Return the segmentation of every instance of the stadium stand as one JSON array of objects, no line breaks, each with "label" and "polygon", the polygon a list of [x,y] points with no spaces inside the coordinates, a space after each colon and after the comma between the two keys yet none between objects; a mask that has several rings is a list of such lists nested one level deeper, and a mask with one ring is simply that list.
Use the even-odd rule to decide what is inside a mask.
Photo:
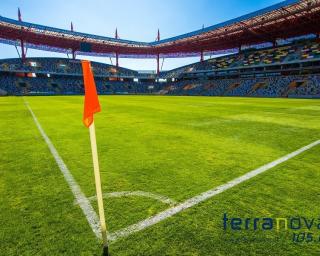
[{"label": "stadium stand", "polygon": [[[167,79],[165,83],[157,82],[156,76],[110,65],[94,62],[92,64],[99,94],[145,94],[178,95],[230,96],[265,97],[320,98],[320,42],[317,38],[295,41],[289,44],[260,49],[250,49],[244,50],[239,53],[215,58],[189,65],[160,74],[160,78]],[[28,95],[83,94],[83,85],[81,64],[79,60],[56,58],[28,58],[24,63],[19,59],[8,59],[0,60],[0,95]]]},{"label": "stadium stand", "polygon": [[320,60],[320,43],[318,39],[315,40],[308,40],[295,43],[291,45],[287,45],[265,49],[255,50],[256,49],[251,49],[232,55],[219,57],[196,63],[172,70],[163,74],[163,78],[178,78],[188,74],[196,74],[201,72],[225,70],[237,70],[241,68],[256,67],[265,67],[283,64],[301,63],[310,60]]},{"label": "stadium stand", "polygon": [[[81,63],[80,60],[67,59],[61,58],[28,58],[23,64],[20,59],[13,58],[15,59],[8,59],[0,60],[0,71],[26,72],[42,74],[51,74],[82,75]],[[136,71],[131,70],[106,64],[96,62],[92,62],[92,68],[95,76],[124,77],[132,78],[137,75]]]},{"label": "stadium stand", "polygon": [[233,96],[256,97],[281,97],[304,98],[320,98],[320,75],[306,75],[304,76],[281,76],[265,78],[258,78],[227,79],[186,81],[174,83],[167,87],[167,95],[190,95],[217,96]]}]

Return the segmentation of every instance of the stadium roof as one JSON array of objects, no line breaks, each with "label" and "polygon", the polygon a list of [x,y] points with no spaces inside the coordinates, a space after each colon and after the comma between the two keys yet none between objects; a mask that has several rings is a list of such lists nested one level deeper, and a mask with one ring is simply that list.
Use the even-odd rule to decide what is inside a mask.
[{"label": "stadium roof", "polygon": [[113,38],[77,32],[20,21],[0,16],[0,42],[13,45],[20,46],[20,40],[23,40],[29,48],[58,52],[71,53],[73,49],[77,54],[93,56],[108,56],[112,57],[117,53],[119,57],[140,58],[148,58],[158,56],[167,58],[170,57],[181,57],[194,56],[198,55],[202,52],[206,55],[228,51],[234,51],[242,45],[248,45],[259,44],[269,42],[274,42],[278,39],[285,39],[303,35],[320,33],[320,12],[320,0],[288,0],[246,15],[215,25],[175,37],[153,42],[140,42]]}]

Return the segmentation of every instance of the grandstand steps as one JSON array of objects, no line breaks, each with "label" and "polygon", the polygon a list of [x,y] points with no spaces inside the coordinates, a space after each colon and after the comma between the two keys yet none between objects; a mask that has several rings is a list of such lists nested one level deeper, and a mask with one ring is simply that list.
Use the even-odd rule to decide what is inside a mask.
[{"label": "grandstand steps", "polygon": [[29,82],[26,81],[21,79],[20,77],[15,83],[16,87],[19,88],[23,95],[24,94],[28,94],[31,87],[31,84],[30,86]]},{"label": "grandstand steps", "polygon": [[237,83],[235,83],[231,85],[224,91],[223,95],[226,95],[233,90],[237,88],[241,85],[238,81]]},{"label": "grandstand steps", "polygon": [[287,89],[283,92],[281,96],[284,97],[288,97],[289,94],[294,91],[298,88],[304,86],[306,86],[307,82],[308,81],[303,80],[301,81],[293,81],[288,85]]},{"label": "grandstand steps", "polygon": [[262,89],[267,87],[269,85],[265,82],[260,82],[256,83],[248,93],[246,96],[252,96],[257,90]]},{"label": "grandstand steps", "polygon": [[193,88],[193,85],[191,84],[189,84],[185,86],[184,85],[183,90],[189,90]]},{"label": "grandstand steps", "polygon": [[6,91],[2,89],[0,89],[0,96],[3,96],[8,95],[7,91]]},{"label": "grandstand steps", "polygon": [[60,84],[49,81],[48,84],[56,93],[61,93],[61,85]]},{"label": "grandstand steps", "polygon": [[161,91],[154,93],[160,95],[164,95],[168,93],[168,90],[159,90]]},{"label": "grandstand steps", "polygon": [[155,94],[162,95],[170,94],[171,92],[171,94],[175,91],[179,89],[178,87],[171,85],[169,85],[162,88],[162,89],[157,92],[155,92]]},{"label": "grandstand steps", "polygon": [[207,91],[215,87],[215,84],[209,84],[211,83],[207,84],[203,87],[205,91]]},{"label": "grandstand steps", "polygon": [[[203,95],[207,95],[208,92],[212,92],[210,93],[217,91],[219,91],[219,84],[215,83],[209,83],[203,86]],[[223,96],[223,90],[222,92],[215,94],[214,92],[214,95],[219,96]]]},{"label": "grandstand steps", "polygon": [[189,84],[185,86],[184,85],[183,90],[190,90],[195,88],[201,86],[201,84]]},{"label": "grandstand steps", "polygon": [[284,60],[284,62],[288,62],[298,60],[300,56],[300,53],[296,52],[289,54]]}]

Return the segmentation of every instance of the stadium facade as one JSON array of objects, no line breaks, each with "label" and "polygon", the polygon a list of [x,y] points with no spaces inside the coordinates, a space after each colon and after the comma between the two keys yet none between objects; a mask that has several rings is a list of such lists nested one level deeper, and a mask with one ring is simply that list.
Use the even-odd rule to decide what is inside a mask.
[{"label": "stadium facade", "polygon": [[[14,95],[83,94],[83,87],[81,65],[75,56],[90,56],[113,57],[117,59],[116,66],[93,62],[93,66],[98,90],[102,94],[156,94],[179,95],[236,96],[269,97],[291,97],[320,98],[320,42],[319,38],[320,28],[320,0],[288,0],[241,17],[183,35],[161,40],[159,31],[155,42],[141,42],[119,39],[117,31],[114,38],[75,32],[72,25],[71,31],[24,22],[19,11],[19,20],[0,17],[0,42],[21,48],[21,57],[14,59],[5,59],[0,61],[0,94]],[[119,67],[118,58],[154,58],[157,62],[157,71],[153,73],[143,73]],[[160,58],[185,57],[199,56],[199,62],[169,71],[160,72]],[[27,58],[26,48],[36,49],[64,53],[71,58]],[[221,57],[210,57],[222,53],[227,54]],[[210,56],[209,60],[204,60],[204,56]]]}]

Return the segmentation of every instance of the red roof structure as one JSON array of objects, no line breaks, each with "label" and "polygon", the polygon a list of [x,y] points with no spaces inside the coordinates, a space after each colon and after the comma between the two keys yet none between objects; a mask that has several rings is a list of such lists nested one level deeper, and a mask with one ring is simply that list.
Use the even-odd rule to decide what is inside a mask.
[{"label": "red roof structure", "polygon": [[233,50],[238,48],[243,45],[248,45],[259,44],[268,42],[272,43],[279,39],[285,39],[310,34],[320,34],[320,0],[288,0],[263,9],[222,23],[189,33],[171,38],[149,42],[140,42],[88,34],[78,32],[71,30],[65,30],[16,20],[0,17],[0,42],[20,46],[21,42],[27,47],[50,51],[70,53],[75,52],[81,55],[88,55],[130,58],[159,58],[182,57],[206,55],[210,55],[215,52]]}]

